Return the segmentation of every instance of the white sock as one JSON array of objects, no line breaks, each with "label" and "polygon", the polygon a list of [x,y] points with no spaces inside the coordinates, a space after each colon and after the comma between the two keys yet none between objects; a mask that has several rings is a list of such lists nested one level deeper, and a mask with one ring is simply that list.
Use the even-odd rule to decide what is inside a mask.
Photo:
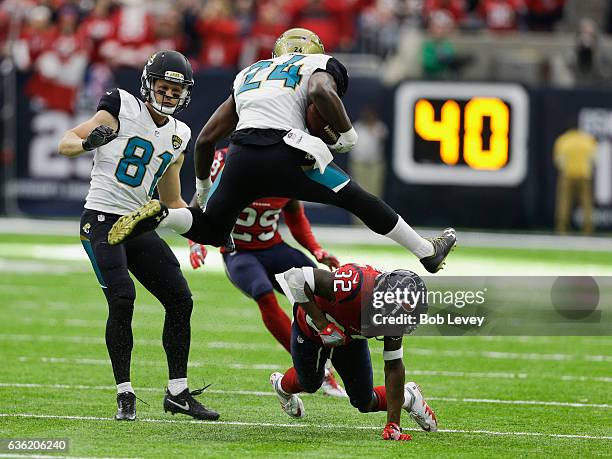
[{"label": "white sock", "polygon": [[117,384],[117,393],[121,393],[128,392],[135,393],[133,388],[132,387],[131,382],[128,381],[123,383]]},{"label": "white sock", "polygon": [[187,378],[178,378],[176,379],[172,379],[168,381],[168,389],[171,394],[171,395],[175,396],[179,394],[188,388],[187,382]]},{"label": "white sock", "polygon": [[168,216],[161,221],[159,225],[160,228],[169,228],[173,230],[179,234],[183,234],[187,232],[191,227],[193,222],[193,218],[192,214],[190,210],[186,208],[178,208],[176,209],[168,209]]},{"label": "white sock", "polygon": [[385,235],[387,237],[411,251],[416,257],[420,259],[434,254],[434,249],[432,243],[422,237],[411,228],[400,216],[394,228],[390,232]]}]

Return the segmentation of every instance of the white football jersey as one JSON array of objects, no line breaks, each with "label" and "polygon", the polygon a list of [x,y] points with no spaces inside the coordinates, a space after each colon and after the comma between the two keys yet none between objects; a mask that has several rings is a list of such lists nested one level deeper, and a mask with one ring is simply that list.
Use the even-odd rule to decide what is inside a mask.
[{"label": "white football jersey", "polygon": [[332,60],[335,66],[340,66],[346,76],[346,71],[342,65],[332,57],[324,54],[308,54],[290,53],[273,59],[259,61],[239,72],[233,83],[233,92],[239,119],[236,131],[247,128],[289,130],[294,128],[306,130],[305,114],[307,106],[308,83],[311,75],[318,70],[328,70],[328,64]]},{"label": "white football jersey", "polygon": [[160,127],[156,125],[144,103],[131,94],[121,89],[116,89],[106,93],[98,106],[98,110],[105,109],[117,117],[119,122],[118,137],[109,143],[95,150],[89,193],[86,198],[85,208],[113,214],[124,215],[130,213],[147,202],[153,194],[159,180],[170,165],[175,162],[186,149],[191,137],[191,130],[186,124],[170,116],[165,124]]}]

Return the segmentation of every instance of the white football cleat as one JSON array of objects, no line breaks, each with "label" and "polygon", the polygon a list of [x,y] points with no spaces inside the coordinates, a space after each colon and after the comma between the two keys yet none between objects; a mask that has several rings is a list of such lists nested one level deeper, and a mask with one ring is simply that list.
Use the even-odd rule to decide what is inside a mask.
[{"label": "white football cleat", "polygon": [[295,394],[286,395],[280,388],[280,382],[284,374],[277,372],[273,372],[270,377],[270,383],[273,389],[276,393],[283,411],[293,418],[300,418],[304,417],[305,412],[302,400]]},{"label": "white football cleat", "polygon": [[325,368],[325,374],[321,388],[325,395],[336,397],[348,397],[348,396],[345,390],[342,386],[338,384],[331,369]]},{"label": "white football cleat", "polygon": [[433,432],[437,431],[438,425],[434,411],[429,406],[425,400],[419,385],[414,382],[408,382],[405,386],[405,392],[404,396],[406,401],[411,400],[408,405],[408,407],[404,406],[404,408],[423,430],[429,432]]}]

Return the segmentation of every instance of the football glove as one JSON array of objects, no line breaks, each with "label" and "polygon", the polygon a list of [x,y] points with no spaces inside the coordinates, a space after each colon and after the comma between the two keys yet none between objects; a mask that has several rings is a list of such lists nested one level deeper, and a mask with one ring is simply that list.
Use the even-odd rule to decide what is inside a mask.
[{"label": "football glove", "polygon": [[198,206],[204,211],[206,207],[209,195],[209,191],[212,186],[212,182],[210,177],[204,179],[200,179],[196,177],[196,197]]},{"label": "football glove", "polygon": [[336,326],[336,324],[330,322],[318,335],[321,339],[325,347],[335,347],[340,346],[346,344],[346,336],[343,331]]},{"label": "football glove", "polygon": [[358,137],[357,133],[353,127],[348,131],[340,134],[335,144],[332,145],[328,145],[329,149],[337,153],[345,153],[351,150],[355,145],[357,143]]},{"label": "football glove", "polygon": [[207,255],[207,250],[205,246],[194,242],[188,239],[188,243],[190,248],[190,262],[193,269],[196,269],[205,264],[205,259]]},{"label": "football glove", "polygon": [[400,427],[395,423],[390,422],[386,424],[386,425],[382,433],[383,440],[387,440],[406,441],[412,440],[412,437],[408,434],[402,433]]},{"label": "football glove", "polygon": [[337,269],[340,265],[338,258],[321,248],[314,250],[313,254],[318,262],[323,264],[327,266],[330,270]]},{"label": "football glove", "polygon": [[111,127],[104,125],[100,125],[91,131],[87,138],[82,141],[82,146],[85,151],[90,151],[95,149],[110,142],[115,139],[119,135]]}]

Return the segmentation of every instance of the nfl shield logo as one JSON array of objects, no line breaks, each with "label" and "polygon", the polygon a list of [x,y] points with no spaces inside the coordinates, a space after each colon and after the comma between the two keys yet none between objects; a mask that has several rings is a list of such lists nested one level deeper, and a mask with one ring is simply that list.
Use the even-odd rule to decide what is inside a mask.
[{"label": "nfl shield logo", "polygon": [[182,139],[176,135],[173,135],[172,138],[172,144],[174,148],[175,149],[179,149],[182,144]]}]

